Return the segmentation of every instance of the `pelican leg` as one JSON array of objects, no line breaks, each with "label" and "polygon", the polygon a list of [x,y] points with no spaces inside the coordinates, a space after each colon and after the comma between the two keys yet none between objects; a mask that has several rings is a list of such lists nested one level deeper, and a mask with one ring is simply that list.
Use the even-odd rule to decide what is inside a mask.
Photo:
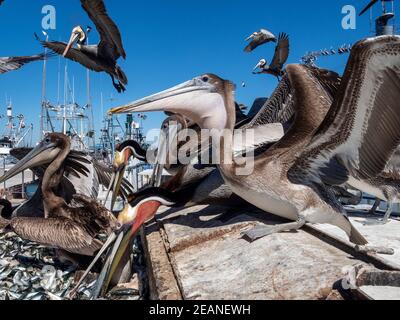
[{"label": "pelican leg", "polygon": [[123,92],[122,91],[122,87],[121,89],[120,83],[116,83],[115,80],[114,76],[112,75],[110,75],[112,79],[113,85],[118,92],[119,93]]},{"label": "pelican leg", "polygon": [[383,218],[384,219],[379,219],[376,221],[377,220],[372,221],[368,221],[363,224],[366,225],[383,225],[388,223],[391,215],[393,211],[393,204],[390,202],[388,202],[388,208]]},{"label": "pelican leg", "polygon": [[393,204],[389,203],[388,204],[388,210],[386,212],[384,217],[382,221],[383,224],[387,224],[388,223],[392,213],[393,213]]},{"label": "pelican leg", "polygon": [[376,214],[376,211],[379,207],[381,203],[381,200],[377,198],[375,201],[375,202],[372,208],[369,213],[369,214],[374,215]]},{"label": "pelican leg", "polygon": [[246,232],[242,233],[242,238],[250,242],[253,242],[263,238],[270,235],[283,232],[291,231],[295,231],[300,229],[304,226],[306,222],[304,218],[300,217],[296,222],[278,225],[270,226],[260,226]]}]

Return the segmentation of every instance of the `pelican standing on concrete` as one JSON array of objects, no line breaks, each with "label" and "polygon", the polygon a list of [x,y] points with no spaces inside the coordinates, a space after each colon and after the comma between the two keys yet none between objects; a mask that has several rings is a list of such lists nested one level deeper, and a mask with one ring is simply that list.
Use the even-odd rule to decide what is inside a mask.
[{"label": "pelican standing on concrete", "polygon": [[[72,31],[71,37],[68,43],[60,42],[49,42],[41,41],[42,45],[50,49],[56,53],[81,64],[92,71],[101,72],[106,72],[111,76],[114,86],[119,93],[126,90],[125,86],[127,85],[128,80],[125,74],[116,61],[121,57],[126,58],[126,54],[123,45],[120,32],[118,28],[108,15],[103,0],[81,0],[82,6],[96,26],[101,38],[99,44],[95,45],[87,45],[87,35],[81,26],[75,27]],[[77,42],[77,48],[73,48],[74,42]],[[115,81],[117,78],[117,84]]]},{"label": "pelican standing on concrete", "polygon": [[64,174],[63,163],[68,156],[71,146],[70,141],[64,134],[48,134],[45,139],[12,170],[18,170],[22,167],[34,165],[39,166],[43,163],[47,163],[51,158],[51,163],[45,171],[41,187],[45,214],[45,218],[14,218],[10,220],[1,219],[0,223],[1,227],[8,227],[23,239],[36,242],[75,254],[87,256],[93,256],[102,246],[102,242],[96,238],[101,233],[109,234],[118,227],[118,223],[112,214],[94,200],[82,195],[74,195],[72,204],[68,205],[65,200],[54,193],[53,189],[59,185]]},{"label": "pelican standing on concrete", "polygon": [[[308,177],[301,177],[301,173],[310,171],[310,165],[302,165],[302,159],[307,159],[310,155],[304,152],[321,125],[328,130],[340,129],[340,134],[347,137],[359,137],[352,141],[346,140],[349,155],[361,149],[368,162],[361,157],[352,160],[360,161],[363,174],[371,176],[380,174],[390,157],[400,142],[400,132],[390,129],[400,127],[400,112],[391,112],[396,108],[400,90],[390,90],[399,83],[397,69],[400,50],[400,37],[379,37],[359,42],[353,49],[341,87],[340,93],[336,96],[329,115],[325,118],[330,108],[333,97],[327,96],[306,66],[296,65],[289,65],[286,70],[296,93],[296,121],[283,139],[266,152],[255,159],[254,173],[246,176],[238,176],[236,170],[238,166],[224,155],[229,155],[229,143],[219,147],[223,157],[219,167],[225,181],[239,196],[263,210],[297,222],[285,225],[263,228],[245,233],[249,239],[254,240],[272,233],[301,228],[306,223],[326,223],[334,225],[346,232],[352,242],[359,245],[364,245],[368,242],[355,228],[346,216],[346,212],[326,185],[328,181],[313,180]],[[115,113],[161,111],[167,111],[184,114],[205,129],[224,129],[233,130],[234,124],[233,99],[234,85],[214,75],[207,74],[163,92],[115,109],[110,112]],[[385,121],[370,121],[363,125],[332,126],[335,121],[346,123],[365,120],[368,115],[375,117],[385,117]],[[374,122],[382,125],[377,129],[373,146],[380,146],[380,153],[369,147],[371,142],[368,135],[363,135],[364,130],[372,129]],[[326,145],[335,147],[336,136],[329,135],[326,139]],[[379,94],[391,81],[389,95]],[[360,81],[369,88],[360,92]],[[326,170],[325,165],[319,168],[322,175]],[[351,99],[345,99],[349,92],[354,93]],[[335,169],[335,160],[329,163]],[[217,134],[216,141],[223,138]],[[372,61],[381,61],[379,66]],[[313,151],[318,155],[320,148]],[[378,92],[379,97],[373,102]],[[368,104],[363,101],[373,101]]]}]

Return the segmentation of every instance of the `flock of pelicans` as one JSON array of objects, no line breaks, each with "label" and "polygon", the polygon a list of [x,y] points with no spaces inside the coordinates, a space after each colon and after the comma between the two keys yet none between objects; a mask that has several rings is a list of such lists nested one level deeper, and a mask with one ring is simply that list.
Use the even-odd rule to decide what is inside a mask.
[{"label": "flock of pelicans", "polygon": [[[93,297],[104,294],[111,285],[116,284],[126,270],[132,241],[143,224],[154,217],[161,206],[191,206],[197,204],[221,204],[229,206],[246,203],[294,222],[273,226],[259,227],[242,234],[247,240],[254,241],[274,233],[299,229],[307,223],[318,224],[329,224],[339,227],[360,250],[375,250],[349,220],[337,194],[350,187],[373,195],[379,200],[388,201],[389,209],[381,223],[386,223],[391,215],[392,205],[400,202],[400,176],[398,150],[400,141],[400,36],[383,36],[362,40],[353,46],[343,77],[332,71],[298,64],[290,64],[284,67],[289,55],[289,37],[283,33],[277,38],[269,31],[263,29],[247,38],[250,43],[244,50],[248,53],[269,42],[276,42],[275,54],[270,65],[263,59],[256,65],[255,73],[271,74],[279,79],[279,84],[269,99],[258,99],[249,115],[244,115],[235,101],[235,84],[213,74],[207,73],[167,90],[111,110],[110,114],[163,111],[169,115],[161,128],[166,137],[158,147],[155,173],[149,186],[135,193],[131,185],[124,178],[124,172],[132,157],[148,162],[147,153],[136,141],[127,141],[117,146],[113,168],[108,168],[82,153],[71,150],[70,138],[58,133],[50,133],[35,149],[15,149],[12,154],[21,161],[0,179],[0,183],[28,169],[32,169],[40,180],[40,187],[32,199],[14,211],[3,209],[0,227],[14,232],[22,238],[56,248],[78,256],[96,256],[82,280],[97,261],[107,252]],[[117,90],[124,91],[128,79],[116,62],[121,57],[126,58],[119,30],[107,14],[102,0],[81,0],[82,6],[96,26],[101,38],[99,45],[86,45],[86,32],[80,27],[74,28],[69,42],[40,42],[47,48],[92,70],[109,73]],[[196,143],[190,147],[194,154],[200,155],[214,148],[224,156],[220,164],[204,166],[196,155],[189,164],[164,164],[163,160],[173,153],[172,137],[191,128],[200,134],[201,129],[212,129],[214,143],[205,148]],[[48,55],[0,59],[0,73],[16,69],[30,61],[48,59]],[[235,155],[246,156],[250,151],[255,154],[254,171],[247,176],[237,176],[237,170],[243,165],[235,161]],[[96,201],[100,184],[107,187],[112,195],[111,211]],[[234,138],[237,131],[251,129],[255,132],[255,141],[252,145],[240,144]],[[118,196],[127,204],[116,218],[112,212]],[[161,179],[162,170],[166,170],[173,176],[165,181]],[[109,235],[105,244],[98,239],[101,234]],[[231,134],[222,136],[223,131]]]}]

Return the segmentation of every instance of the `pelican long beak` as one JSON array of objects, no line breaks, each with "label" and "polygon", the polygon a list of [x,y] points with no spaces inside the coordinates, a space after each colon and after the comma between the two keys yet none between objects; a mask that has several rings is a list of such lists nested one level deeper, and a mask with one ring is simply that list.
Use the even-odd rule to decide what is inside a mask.
[{"label": "pelican long beak", "polygon": [[128,164],[130,155],[129,153],[129,149],[123,150],[125,151],[115,153],[114,163],[113,166],[114,170],[109,189],[107,195],[106,199],[108,199],[109,193],[112,191],[111,207],[110,210],[113,210],[120,191],[126,168]]},{"label": "pelican long beak", "polygon": [[245,39],[245,41],[249,41],[254,39],[255,35],[253,34],[251,35]]},{"label": "pelican long beak", "polygon": [[127,105],[115,108],[110,110],[109,113],[114,114],[141,112],[168,111],[176,113],[180,113],[181,110],[177,109],[174,105],[174,101],[168,98],[173,98],[182,95],[198,91],[210,91],[214,88],[211,84],[202,82],[200,79],[196,78],[167,90],[161,92],[139,100],[133,102]]},{"label": "pelican long beak", "polygon": [[[149,201],[138,208],[131,208],[128,204],[118,218],[121,223],[125,223],[125,225],[121,228],[120,233],[107,259],[96,286],[95,293],[92,298],[96,299],[99,295],[104,297],[116,273],[122,268],[121,263],[126,257],[129,252],[133,239],[137,236],[142,226],[155,215],[161,205],[161,203],[154,201]],[[132,209],[136,210],[134,218],[130,212]]]},{"label": "pelican long beak", "polygon": [[2,177],[0,179],[0,183],[1,183],[10,179],[22,172],[32,168],[35,168],[45,164],[49,163],[56,157],[60,150],[52,143],[47,144],[41,144],[33,150],[20,161],[10,170]]},{"label": "pelican long beak", "polygon": [[258,70],[261,66],[261,62],[260,62],[254,67],[253,71],[254,71]]},{"label": "pelican long beak", "polygon": [[67,57],[66,56],[76,40],[77,40],[79,36],[80,35],[76,33],[72,33],[69,41],[65,50],[63,54],[63,57]]},{"label": "pelican long beak", "polygon": [[120,192],[122,181],[123,181],[126,168],[126,165],[121,165],[117,170],[115,173],[114,183],[112,196],[111,205],[111,211],[113,210],[117,199]]}]

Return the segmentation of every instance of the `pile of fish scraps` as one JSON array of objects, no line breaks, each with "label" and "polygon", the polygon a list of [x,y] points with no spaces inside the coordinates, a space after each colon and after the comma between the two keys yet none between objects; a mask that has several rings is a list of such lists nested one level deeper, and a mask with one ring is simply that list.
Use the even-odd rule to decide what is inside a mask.
[{"label": "pile of fish scraps", "polygon": [[[79,279],[80,274],[72,265],[64,265],[55,259],[56,255],[55,250],[35,243],[23,240],[15,234],[10,232],[4,233],[0,232],[0,300],[60,300],[69,299],[69,295],[72,290]],[[89,300],[97,279],[97,274],[91,274],[87,281],[82,284],[78,289],[74,299],[79,300]],[[142,295],[136,290],[117,289],[111,292],[107,299],[118,300],[136,300],[141,299]],[[133,268],[139,271],[145,268],[137,265]],[[138,247],[133,251],[138,253]],[[139,259],[135,259],[136,264]]]}]

